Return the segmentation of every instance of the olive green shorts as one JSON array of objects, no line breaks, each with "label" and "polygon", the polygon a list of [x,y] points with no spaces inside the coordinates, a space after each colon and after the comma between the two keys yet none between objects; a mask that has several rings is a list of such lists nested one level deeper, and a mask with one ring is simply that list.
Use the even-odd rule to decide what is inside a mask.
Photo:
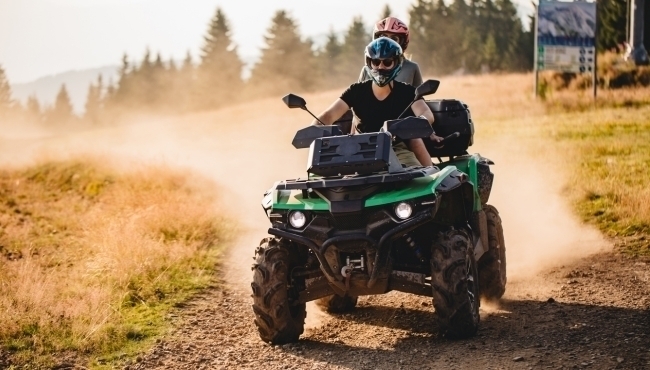
[{"label": "olive green shorts", "polygon": [[404,142],[400,142],[400,143],[393,145],[393,149],[398,159],[403,166],[407,167],[418,166],[422,166],[420,162],[417,159],[414,153],[410,150],[408,148]]}]

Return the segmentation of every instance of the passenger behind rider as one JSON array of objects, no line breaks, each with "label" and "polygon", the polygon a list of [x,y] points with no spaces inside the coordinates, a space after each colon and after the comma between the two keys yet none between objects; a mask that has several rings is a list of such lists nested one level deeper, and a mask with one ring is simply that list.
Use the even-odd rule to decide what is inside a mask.
[{"label": "passenger behind rider", "polygon": [[[365,49],[365,67],[372,80],[354,83],[329,107],[317,117],[326,125],[331,125],[351,108],[359,121],[356,125],[356,131],[362,133],[379,132],[386,120],[397,119],[413,100],[415,96],[415,86],[394,80],[400,72],[404,59],[402,48],[396,41],[385,37],[380,37],[370,42]],[[400,162],[407,167],[414,166],[432,166],[431,158],[422,139],[411,139],[408,148],[404,142],[394,143],[393,148]],[[408,108],[402,117],[417,116],[424,118],[431,124],[434,119],[433,114],[423,99],[419,99]],[[433,141],[441,141],[440,137],[432,135]],[[312,125],[320,125],[319,121],[313,120]]]},{"label": "passenger behind rider", "polygon": [[[404,54],[410,41],[410,35],[408,26],[403,22],[397,18],[393,17],[388,17],[377,22],[374,27],[373,32],[373,40],[382,37],[387,37],[397,42],[401,47]],[[417,87],[422,84],[423,80],[418,64],[405,57],[403,63],[401,70],[395,78],[395,80],[409,84]],[[361,70],[358,81],[361,82],[372,79],[364,65]]]},{"label": "passenger behind rider", "polygon": [[[402,48],[402,52],[405,53],[410,40],[410,34],[408,26],[403,22],[397,18],[393,17],[387,17],[377,22],[374,27],[373,32],[373,38],[376,39],[380,37],[387,37],[397,42]],[[422,84],[423,80],[418,64],[412,61],[405,56],[401,70],[394,80],[409,84],[416,87]],[[363,82],[372,78],[364,66],[361,70],[359,77],[358,82]],[[411,147],[411,140],[407,140],[405,143],[409,149],[414,150]],[[430,158],[425,161],[430,161]]]}]

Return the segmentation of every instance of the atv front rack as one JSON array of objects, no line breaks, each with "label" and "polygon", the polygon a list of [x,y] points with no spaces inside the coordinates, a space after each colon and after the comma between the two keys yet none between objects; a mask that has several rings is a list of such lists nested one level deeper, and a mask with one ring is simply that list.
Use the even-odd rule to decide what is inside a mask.
[{"label": "atv front rack", "polygon": [[409,181],[418,178],[429,176],[440,171],[439,167],[433,166],[428,167],[415,167],[407,168],[404,172],[392,173],[385,172],[369,175],[351,175],[332,177],[323,177],[307,179],[294,179],[281,181],[276,185],[275,190],[301,190],[342,187],[388,183]]}]

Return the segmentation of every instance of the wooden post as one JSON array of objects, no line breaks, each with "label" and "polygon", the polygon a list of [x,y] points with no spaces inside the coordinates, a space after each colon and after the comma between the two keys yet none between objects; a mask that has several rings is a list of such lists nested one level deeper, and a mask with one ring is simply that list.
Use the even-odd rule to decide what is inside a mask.
[{"label": "wooden post", "polygon": [[539,74],[538,67],[538,23],[539,21],[538,16],[539,10],[539,6],[535,6],[535,19],[534,40],[534,64],[533,66],[535,75],[534,82],[534,99],[537,99],[538,95]]}]

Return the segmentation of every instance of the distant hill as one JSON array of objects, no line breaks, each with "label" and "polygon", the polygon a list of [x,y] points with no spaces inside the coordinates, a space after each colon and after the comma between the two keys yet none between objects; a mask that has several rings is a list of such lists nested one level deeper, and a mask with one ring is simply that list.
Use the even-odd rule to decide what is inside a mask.
[{"label": "distant hill", "polygon": [[[13,97],[24,104],[29,96],[33,95],[37,97],[42,106],[52,105],[59,90],[62,84],[66,85],[75,113],[79,114],[83,114],[89,85],[96,82],[99,75],[102,75],[105,86],[111,81],[115,84],[118,82],[118,71],[120,67],[116,65],[82,70],[74,70],[43,77],[31,82],[11,85]],[[241,76],[246,80],[250,75],[250,70],[257,60],[258,56],[247,56],[242,58],[244,65],[244,69]],[[177,65],[182,64],[182,61],[176,61]]]},{"label": "distant hill", "polygon": [[107,66],[103,67],[84,70],[74,70],[61,73],[40,78],[32,82],[12,85],[12,90],[14,98],[20,100],[23,104],[31,94],[36,96],[42,106],[52,105],[59,90],[62,84],[65,84],[71,99],[75,112],[79,114],[83,113],[84,107],[89,85],[97,80],[97,77],[101,74],[106,85],[111,79],[115,83],[117,80],[119,66]]}]

